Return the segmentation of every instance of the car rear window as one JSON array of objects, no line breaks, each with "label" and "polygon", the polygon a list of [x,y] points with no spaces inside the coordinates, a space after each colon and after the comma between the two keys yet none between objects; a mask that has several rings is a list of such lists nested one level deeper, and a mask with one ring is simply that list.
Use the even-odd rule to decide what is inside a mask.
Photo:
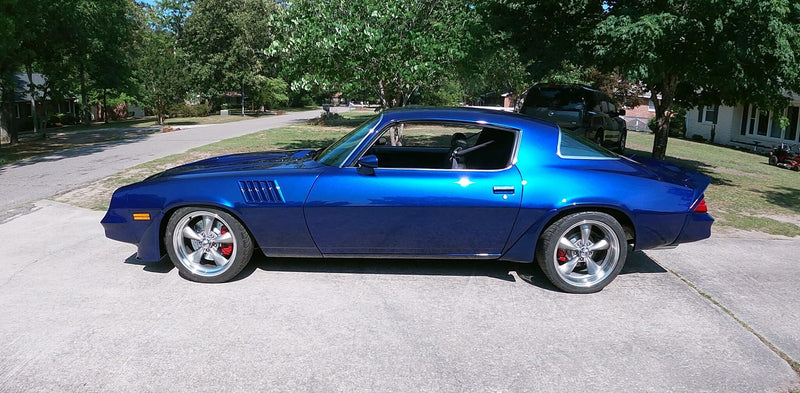
[{"label": "car rear window", "polygon": [[581,136],[561,131],[559,136],[558,155],[564,158],[591,159],[614,159],[620,156],[608,150]]},{"label": "car rear window", "polygon": [[524,107],[530,107],[547,108],[557,110],[579,110],[583,109],[584,103],[580,93],[574,89],[552,88],[539,88],[537,89],[532,89],[525,98]]}]

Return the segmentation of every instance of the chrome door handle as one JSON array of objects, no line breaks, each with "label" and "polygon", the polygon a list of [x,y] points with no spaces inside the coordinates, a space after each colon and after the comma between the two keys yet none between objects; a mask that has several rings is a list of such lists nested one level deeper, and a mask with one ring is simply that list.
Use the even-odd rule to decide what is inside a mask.
[{"label": "chrome door handle", "polygon": [[514,194],[515,190],[515,186],[494,186],[492,191],[496,194]]}]

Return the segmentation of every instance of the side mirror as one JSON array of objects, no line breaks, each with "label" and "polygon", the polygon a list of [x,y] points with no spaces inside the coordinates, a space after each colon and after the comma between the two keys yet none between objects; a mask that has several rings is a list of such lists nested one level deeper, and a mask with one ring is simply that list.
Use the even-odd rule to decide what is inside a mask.
[{"label": "side mirror", "polygon": [[378,166],[378,160],[377,156],[373,155],[367,155],[360,158],[357,162],[357,172],[362,175],[375,176],[375,170]]},{"label": "side mirror", "polygon": [[626,110],[624,109],[620,109],[618,113],[620,117],[621,116],[625,116],[626,114]]}]

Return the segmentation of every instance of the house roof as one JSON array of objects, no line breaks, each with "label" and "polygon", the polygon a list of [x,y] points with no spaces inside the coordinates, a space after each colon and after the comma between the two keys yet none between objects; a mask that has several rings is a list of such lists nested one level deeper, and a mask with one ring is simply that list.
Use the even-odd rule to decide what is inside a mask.
[{"label": "house roof", "polygon": [[[29,91],[29,85],[27,73],[14,73],[14,80],[15,85],[14,94],[14,102],[25,102],[30,101],[31,97]],[[38,94],[41,94],[41,90],[40,86],[47,82],[46,78],[41,73],[32,73],[32,79],[33,83],[36,88]]]},{"label": "house roof", "polygon": [[[14,73],[14,81],[15,85],[13,101],[17,103],[24,102],[29,102],[31,98],[29,90],[28,73]],[[41,99],[40,95],[42,91],[42,86],[47,83],[47,77],[40,73],[32,73],[32,81],[35,87],[37,98]],[[45,98],[49,100],[52,98],[49,93]],[[73,97],[75,96],[69,95],[66,97]]]}]

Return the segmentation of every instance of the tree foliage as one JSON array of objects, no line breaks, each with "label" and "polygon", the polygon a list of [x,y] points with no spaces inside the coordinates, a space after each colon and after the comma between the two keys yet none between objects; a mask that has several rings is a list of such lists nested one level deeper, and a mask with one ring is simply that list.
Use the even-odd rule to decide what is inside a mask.
[{"label": "tree foliage", "polygon": [[383,107],[405,106],[414,94],[421,89],[438,84],[454,72],[456,62],[465,56],[466,42],[470,39],[467,23],[474,10],[466,3],[455,0],[362,0],[358,1],[338,0],[319,2],[311,0],[300,0],[291,3],[283,20],[283,39],[271,48],[271,53],[288,56],[291,60],[289,73],[294,81],[293,89],[310,89],[315,87],[330,91],[339,90],[347,94],[370,90]]},{"label": "tree foliage", "polygon": [[[273,17],[280,9],[278,4],[269,0],[242,0],[238,1],[220,0],[196,0],[191,7],[190,13],[183,26],[180,47],[190,59],[194,87],[207,96],[214,96],[231,91],[240,91],[244,97],[246,88],[253,88],[261,82],[259,75],[273,74],[277,72],[270,69],[273,63],[264,50],[269,47],[274,38]],[[241,108],[244,113],[244,99]]]},{"label": "tree foliage", "polygon": [[186,97],[188,86],[188,81],[184,72],[184,67],[176,52],[174,36],[167,31],[147,28],[142,33],[142,52],[138,60],[135,74],[135,78],[138,84],[138,100],[147,107],[153,109],[157,116],[158,124],[163,124],[165,116],[171,106],[179,102]]},{"label": "tree foliage", "polygon": [[[799,91],[800,57],[800,3],[790,0],[761,1],[757,0],[571,0],[565,1],[497,0],[479,4],[493,26],[506,28],[510,35],[509,42],[517,48],[523,61],[527,62],[532,81],[586,81],[605,89],[635,91],[639,83],[650,92],[656,107],[657,129],[653,150],[654,157],[663,158],[666,151],[670,114],[674,104],[685,106],[709,104],[751,102],[763,107],[779,108],[787,103],[786,92]],[[597,69],[604,77],[592,76],[591,69]],[[625,80],[637,83],[620,85],[616,82]]]},{"label": "tree foliage", "polygon": [[786,92],[800,91],[800,12],[799,3],[787,0],[762,1],[756,0],[725,0],[713,2],[696,0],[642,1],[623,0],[610,2],[608,14],[596,29],[594,47],[595,59],[607,67],[615,66],[623,70],[628,78],[641,81],[648,87],[656,110],[656,128],[653,155],[659,159],[665,156],[669,131],[669,120],[671,109],[676,102],[686,105],[753,103],[763,107],[780,108],[787,104]]}]

